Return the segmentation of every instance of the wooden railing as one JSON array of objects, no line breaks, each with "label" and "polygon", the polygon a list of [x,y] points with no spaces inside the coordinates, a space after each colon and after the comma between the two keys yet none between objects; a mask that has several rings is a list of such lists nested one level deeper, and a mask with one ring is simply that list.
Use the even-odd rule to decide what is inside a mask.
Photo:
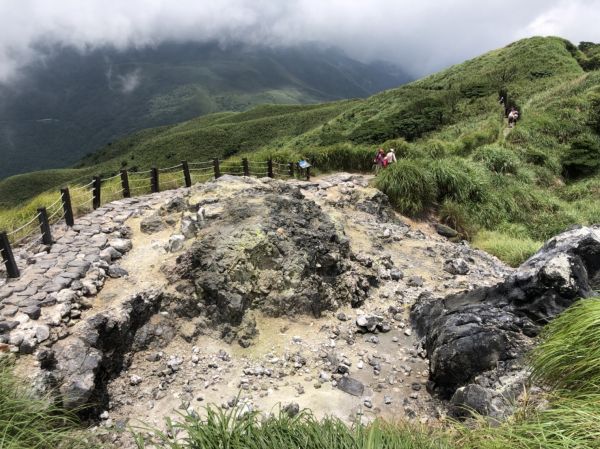
[{"label": "wooden railing", "polygon": [[118,174],[105,178],[97,176],[85,185],[60,188],[58,199],[51,204],[37,209],[37,214],[17,226],[13,230],[0,232],[0,254],[5,265],[8,278],[19,278],[20,272],[14,257],[13,248],[29,249],[35,245],[53,245],[52,226],[63,220],[68,227],[74,226],[76,217],[98,208],[103,204],[119,199],[183,187],[191,187],[193,183],[217,179],[224,175],[282,178],[293,178],[299,175],[310,181],[310,169],[300,169],[298,164],[277,162],[270,159],[266,161],[250,161],[246,158],[242,158],[241,165],[228,162],[223,163],[217,158],[209,161],[191,162],[183,161],[175,166],[164,168],[153,167],[146,171],[121,170]]}]

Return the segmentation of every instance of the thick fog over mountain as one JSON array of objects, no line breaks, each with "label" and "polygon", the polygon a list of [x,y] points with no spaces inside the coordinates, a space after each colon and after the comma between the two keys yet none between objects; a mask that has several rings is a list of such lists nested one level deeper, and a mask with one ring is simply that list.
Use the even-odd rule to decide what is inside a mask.
[{"label": "thick fog over mountain", "polygon": [[8,82],[18,75],[19,68],[40,56],[40,45],[58,44],[83,50],[107,45],[119,48],[151,46],[168,41],[185,41],[204,42],[217,40],[223,45],[233,42],[256,43],[275,46],[283,46],[314,42],[342,48],[349,56],[367,62],[377,59],[385,60],[400,65],[414,77],[419,76],[530,35],[560,35],[576,42],[583,40],[600,40],[600,0],[532,0],[527,2],[512,0],[477,2],[462,0],[446,1],[372,0],[367,2],[355,0],[221,0],[214,2],[191,0],[129,0],[125,2],[118,0],[61,0],[49,2],[44,0],[0,0],[0,81]]}]

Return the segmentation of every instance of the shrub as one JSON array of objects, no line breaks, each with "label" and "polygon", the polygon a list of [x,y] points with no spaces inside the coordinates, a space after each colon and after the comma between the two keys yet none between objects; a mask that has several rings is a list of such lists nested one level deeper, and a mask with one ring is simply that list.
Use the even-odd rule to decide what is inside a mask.
[{"label": "shrub", "polygon": [[450,200],[443,201],[443,203],[438,212],[439,220],[443,223],[458,231],[463,237],[469,239],[476,233],[479,227],[474,221],[470,211],[466,205]]},{"label": "shrub", "polygon": [[429,171],[427,166],[421,161],[413,160],[401,160],[379,173],[376,179],[376,187],[386,193],[394,205],[398,207],[402,213],[413,215],[420,213],[436,199],[436,183],[434,178]]},{"label": "shrub", "polygon": [[435,181],[438,194],[438,200],[450,199],[460,201],[481,201],[485,195],[485,180],[481,173],[473,166],[463,159],[459,158],[448,158],[431,161],[428,166]]},{"label": "shrub", "polygon": [[510,150],[498,145],[487,145],[477,149],[477,151],[473,153],[473,159],[482,162],[486,168],[497,173],[507,173],[516,174],[520,164],[519,158]]},{"label": "shrub", "polygon": [[573,178],[589,175],[595,173],[600,169],[600,137],[589,135],[583,135],[575,140],[571,145],[569,150],[563,157],[562,163],[566,176]]}]

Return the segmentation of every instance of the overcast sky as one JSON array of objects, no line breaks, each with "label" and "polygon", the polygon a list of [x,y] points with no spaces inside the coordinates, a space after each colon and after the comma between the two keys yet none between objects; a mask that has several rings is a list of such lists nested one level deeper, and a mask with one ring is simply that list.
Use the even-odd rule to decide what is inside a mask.
[{"label": "overcast sky", "polygon": [[34,47],[40,42],[75,46],[81,49],[106,45],[122,48],[157,44],[166,40],[191,41],[219,40],[224,42],[239,41],[272,45],[291,45],[308,41],[319,41],[342,48],[352,57],[365,61],[376,59],[388,60],[401,66],[416,77],[504,45],[522,37],[537,35],[560,35],[577,43],[582,40],[600,42],[600,0],[274,0],[0,0],[0,81],[6,81],[18,75],[18,68],[37,57]]}]

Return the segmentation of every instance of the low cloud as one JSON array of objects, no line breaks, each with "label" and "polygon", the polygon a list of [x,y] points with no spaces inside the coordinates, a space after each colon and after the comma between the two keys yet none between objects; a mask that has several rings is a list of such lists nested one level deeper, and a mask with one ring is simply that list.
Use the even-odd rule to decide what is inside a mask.
[{"label": "low cloud", "polygon": [[[241,42],[273,46],[286,46],[315,41],[342,48],[351,56],[366,62],[378,59],[399,64],[416,77],[506,44],[518,38],[534,35],[560,35],[577,43],[582,40],[600,41],[600,0],[513,0],[477,2],[462,0],[423,0],[419,2],[404,0],[233,0],[212,1],[186,0],[171,1],[165,0],[22,0],[16,1],[0,0],[0,81],[6,82],[16,77],[20,68],[40,56],[36,49],[41,45],[72,46],[82,51],[103,46],[120,48],[152,46],[167,41],[197,41]],[[139,82],[139,73],[123,79],[123,89],[135,89]]]}]

